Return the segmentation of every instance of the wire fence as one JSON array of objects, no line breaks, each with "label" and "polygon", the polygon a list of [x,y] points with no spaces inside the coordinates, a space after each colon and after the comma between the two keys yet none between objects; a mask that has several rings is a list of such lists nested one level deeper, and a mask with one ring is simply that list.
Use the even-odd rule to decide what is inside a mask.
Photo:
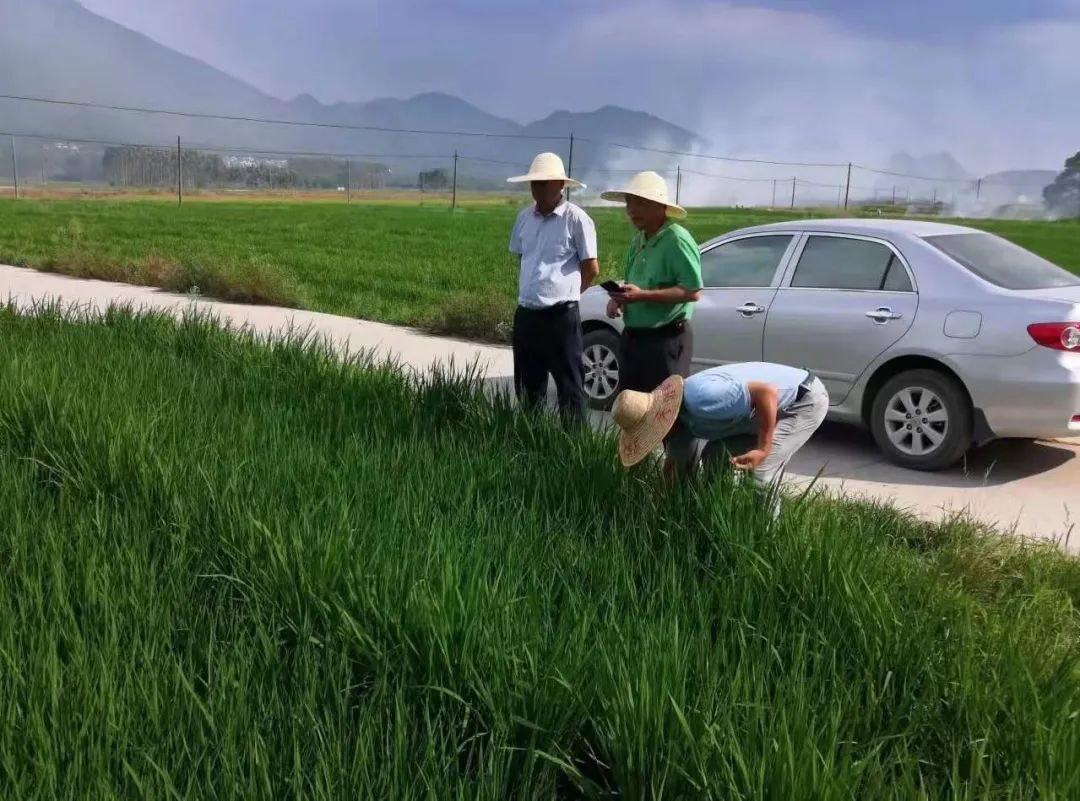
[{"label": "wire fence", "polygon": [[[0,100],[149,119],[178,118],[189,135],[163,142],[152,136],[111,138],[17,129],[0,131],[10,147],[0,147],[0,193],[16,196],[118,193],[175,194],[178,204],[191,195],[280,193],[340,196],[347,203],[357,194],[393,192],[448,201],[453,207],[470,194],[522,196],[528,189],[506,185],[505,176],[524,172],[533,148],[561,153],[571,173],[585,181],[589,189],[574,192],[580,202],[597,203],[602,189],[615,187],[635,173],[649,168],[665,176],[678,204],[690,206],[738,206],[782,209],[876,207],[921,214],[957,214],[1015,216],[1044,214],[1043,180],[1027,182],[995,176],[979,178],[917,175],[853,162],[787,161],[618,142],[594,137],[415,128],[279,119],[0,94]],[[304,129],[336,137],[332,147],[274,147],[281,130]],[[214,139],[190,135],[194,122],[214,126]],[[231,137],[239,125],[249,132],[240,143]],[[249,139],[251,125],[260,132],[258,144]],[[362,141],[382,147],[341,147]],[[438,143],[452,140],[453,150],[442,151]]]}]

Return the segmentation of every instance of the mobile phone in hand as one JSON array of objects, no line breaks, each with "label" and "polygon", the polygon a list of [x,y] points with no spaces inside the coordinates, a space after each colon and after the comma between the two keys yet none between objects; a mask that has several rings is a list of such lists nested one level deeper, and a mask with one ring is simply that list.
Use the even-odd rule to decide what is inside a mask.
[{"label": "mobile phone in hand", "polygon": [[611,280],[601,283],[601,288],[602,288],[609,293],[614,293],[616,294],[625,292],[625,288],[616,282]]}]

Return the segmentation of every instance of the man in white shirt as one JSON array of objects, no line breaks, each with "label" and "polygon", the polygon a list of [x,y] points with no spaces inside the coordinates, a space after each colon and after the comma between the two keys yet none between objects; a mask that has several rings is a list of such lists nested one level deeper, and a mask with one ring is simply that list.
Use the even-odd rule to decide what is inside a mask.
[{"label": "man in white shirt", "polygon": [[520,258],[518,305],[515,315],[512,342],[513,346],[515,391],[521,405],[532,410],[539,408],[545,398],[549,375],[554,379],[560,412],[565,419],[580,420],[585,412],[584,373],[582,357],[582,333],[578,303],[581,293],[589,287],[599,272],[595,224],[584,211],[563,197],[565,187],[585,188],[583,184],[567,176],[561,158],[554,153],[541,153],[534,161],[528,174],[509,179],[513,183],[528,182],[535,202],[519,214],[512,231],[509,250]]}]

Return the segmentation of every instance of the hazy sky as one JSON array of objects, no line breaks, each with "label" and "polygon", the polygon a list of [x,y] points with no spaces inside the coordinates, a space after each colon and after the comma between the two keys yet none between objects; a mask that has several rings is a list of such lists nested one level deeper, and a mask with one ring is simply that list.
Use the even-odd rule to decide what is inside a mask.
[{"label": "hazy sky", "polygon": [[963,161],[993,168],[1058,165],[1080,142],[1080,0],[747,0],[741,3],[698,0],[547,0],[543,3],[502,0],[81,0],[85,6],[286,99],[304,91],[324,101],[360,100],[437,90],[456,94],[496,114],[527,122],[559,108],[586,110],[610,103],[648,111],[705,134],[716,146],[769,155],[837,158],[838,152],[869,153],[904,144],[922,151],[950,149]]}]

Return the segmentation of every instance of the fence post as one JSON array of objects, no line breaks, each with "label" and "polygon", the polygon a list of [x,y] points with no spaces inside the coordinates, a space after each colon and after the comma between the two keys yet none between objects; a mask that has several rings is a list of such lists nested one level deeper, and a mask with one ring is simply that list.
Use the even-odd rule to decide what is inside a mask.
[{"label": "fence post", "polygon": [[18,201],[20,197],[19,178],[15,138],[12,134],[10,138],[11,147],[13,171],[15,197]]},{"label": "fence post", "polygon": [[179,135],[177,138],[177,179],[178,201],[178,205],[182,205],[183,199],[183,184],[182,161],[181,139]]},{"label": "fence post", "polygon": [[852,167],[852,163],[848,162],[847,174],[843,205],[846,210],[849,205],[850,191]]},{"label": "fence post", "polygon": [[346,189],[347,199],[347,203],[351,203],[351,189],[352,185],[351,170],[351,159],[347,159],[347,182]]},{"label": "fence post", "polygon": [[[567,174],[572,177],[573,175],[573,163],[574,141],[574,135],[572,131],[569,137],[569,146]],[[566,198],[569,203],[571,196],[571,189],[568,184],[566,187]]]},{"label": "fence post", "polygon": [[793,210],[795,206],[796,189],[797,177],[793,177],[792,182],[792,190],[791,203],[790,208]]},{"label": "fence post", "polygon": [[458,154],[456,150],[454,153],[453,172],[452,201],[452,210],[456,210],[457,206],[457,183],[458,161]]},{"label": "fence post", "polygon": [[981,196],[981,189],[982,179],[981,177],[977,180],[976,189],[976,201],[980,200]]},{"label": "fence post", "polygon": [[777,200],[777,179],[773,179],[772,195],[772,199],[771,208],[775,209]]},{"label": "fence post", "polygon": [[677,165],[677,174],[676,197],[676,205],[680,204],[681,188],[681,165]]}]

